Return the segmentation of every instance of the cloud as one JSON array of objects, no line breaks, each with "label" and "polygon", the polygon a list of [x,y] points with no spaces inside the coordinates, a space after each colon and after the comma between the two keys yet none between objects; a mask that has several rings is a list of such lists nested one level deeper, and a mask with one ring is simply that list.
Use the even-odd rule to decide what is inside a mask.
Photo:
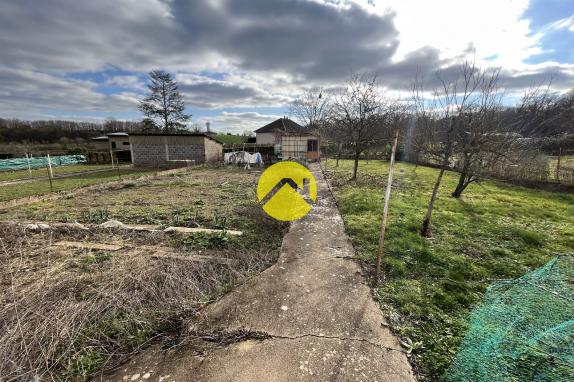
[{"label": "cloud", "polygon": [[169,14],[169,8],[166,2],[156,0],[126,1],[104,0],[93,2],[80,2],[72,0],[54,0],[38,2],[33,0],[7,0],[0,3],[0,43],[4,62],[16,67],[60,72],[101,70],[110,64],[129,67],[137,66],[141,59],[148,62],[150,54],[169,54],[173,46],[168,42],[174,39],[169,37],[174,32],[172,19]]},{"label": "cloud", "polygon": [[406,55],[425,46],[431,46],[439,50],[441,59],[456,58],[471,45],[476,52],[479,59],[483,57],[496,56],[489,64],[510,67],[520,66],[528,57],[540,53],[540,36],[532,33],[528,20],[521,18],[529,5],[529,0],[485,0],[477,2],[454,0],[444,0],[432,2],[421,0],[387,0],[374,3],[376,9],[391,9],[396,13],[395,24],[400,34],[400,44],[395,60],[399,60]]},{"label": "cloud", "polygon": [[137,94],[126,92],[110,95],[105,95],[95,91],[96,84],[89,81],[76,80],[34,71],[12,69],[0,67],[0,82],[2,86],[0,92],[0,115],[6,117],[23,116],[27,114],[40,115],[48,115],[54,110],[85,112],[92,112],[105,110],[111,112],[117,112],[137,107]]},{"label": "cloud", "polygon": [[146,88],[141,80],[138,76],[134,75],[120,75],[116,76],[113,76],[105,80],[103,84],[107,86],[116,86],[121,88],[136,89],[134,90],[144,91]]},{"label": "cloud", "polygon": [[177,76],[180,91],[182,92],[188,105],[204,108],[215,108],[245,106],[255,107],[263,105],[270,106],[280,106],[290,101],[289,97],[264,89],[256,83],[243,78],[218,80],[199,75],[184,75]]},{"label": "cloud", "polygon": [[363,70],[375,61],[389,60],[398,45],[398,33],[394,27],[392,14],[379,15],[370,13],[355,3],[344,1],[339,4],[307,0],[199,1],[173,0],[168,2],[156,0],[104,0],[88,3],[71,0],[54,0],[39,3],[29,0],[8,0],[0,3],[0,42],[3,47],[3,60],[13,66],[39,70],[70,71],[92,71],[114,66],[129,70],[148,71],[155,67],[186,71],[226,68],[265,71],[281,71],[302,77],[330,78],[347,75],[349,70]]},{"label": "cloud", "polygon": [[198,123],[202,124],[202,125],[209,121],[211,125],[212,130],[220,132],[229,132],[236,133],[251,132],[279,118],[283,117],[283,115],[261,114],[257,112],[224,112],[209,118],[203,118],[198,120]]},{"label": "cloud", "polygon": [[563,18],[554,22],[550,24],[549,29],[558,30],[562,29],[566,29],[570,31],[570,32],[574,32],[574,15],[569,17]]},{"label": "cloud", "polygon": [[100,0],[94,3],[71,0],[3,0],[0,4],[0,45],[2,49],[2,72],[0,76],[0,112],[4,114],[23,115],[39,112],[94,111],[102,113],[135,112],[138,95],[144,91],[144,74],[158,68],[174,72],[188,105],[200,109],[284,107],[305,88],[318,85],[335,88],[353,72],[376,73],[380,83],[392,91],[408,91],[417,72],[431,78],[438,69],[454,75],[461,60],[473,58],[481,65],[502,66],[504,84],[514,90],[554,74],[556,88],[572,87],[574,75],[571,62],[544,62],[534,65],[527,60],[544,52],[543,36],[553,30],[574,30],[574,16],[564,17],[539,30],[532,30],[529,20],[522,18],[529,5],[529,0],[486,0],[479,2],[452,0],[433,2],[425,0],[249,0]]}]

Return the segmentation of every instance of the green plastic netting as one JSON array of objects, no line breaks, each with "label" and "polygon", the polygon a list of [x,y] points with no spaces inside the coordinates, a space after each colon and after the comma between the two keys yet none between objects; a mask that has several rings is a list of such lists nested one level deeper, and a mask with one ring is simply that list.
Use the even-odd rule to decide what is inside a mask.
[{"label": "green plastic netting", "polygon": [[574,381],[574,254],[567,254],[556,257],[543,266],[514,281],[498,282],[487,288],[484,303],[471,314],[469,330],[460,347],[454,362],[447,372],[444,380],[448,382],[470,381],[475,382],[526,382],[570,382]]},{"label": "green plastic netting", "polygon": [[[5,171],[23,170],[28,169],[28,162],[32,169],[45,167],[48,165],[48,161],[47,157],[32,157],[28,159],[24,158],[17,158],[0,160],[0,172]],[[66,155],[62,156],[51,156],[51,163],[53,167],[61,166],[65,165],[86,163],[86,157],[83,155]]]}]

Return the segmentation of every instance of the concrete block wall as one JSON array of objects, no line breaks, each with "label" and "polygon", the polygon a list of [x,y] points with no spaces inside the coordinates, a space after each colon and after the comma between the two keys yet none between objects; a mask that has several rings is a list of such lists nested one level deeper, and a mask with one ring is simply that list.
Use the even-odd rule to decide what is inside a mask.
[{"label": "concrete block wall", "polygon": [[165,148],[165,144],[149,144],[140,143],[136,144],[132,144],[131,151],[132,149],[132,161],[135,166],[147,166],[154,167],[166,162]]},{"label": "concrete block wall", "polygon": [[221,144],[204,136],[192,135],[176,135],[172,136],[152,135],[132,135],[130,138],[133,166],[150,167],[166,167],[174,165],[175,161],[193,161],[197,164],[208,162],[213,162],[220,161],[223,157]]},{"label": "concrete block wall", "polygon": [[197,164],[205,162],[205,147],[200,144],[192,144],[190,145],[168,145],[169,160],[195,160]]}]

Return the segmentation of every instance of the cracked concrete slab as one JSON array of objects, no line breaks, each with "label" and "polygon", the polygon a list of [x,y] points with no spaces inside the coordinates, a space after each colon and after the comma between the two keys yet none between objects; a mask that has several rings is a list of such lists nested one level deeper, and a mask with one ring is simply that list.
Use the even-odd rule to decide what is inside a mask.
[{"label": "cracked concrete slab", "polygon": [[402,353],[382,349],[364,342],[336,339],[306,337],[295,339],[270,339],[262,341],[251,340],[237,343],[219,350],[209,355],[198,369],[196,374],[197,380],[212,381],[236,381],[240,382],[255,381],[387,381],[391,382],[412,381],[409,375],[403,372],[410,367]]},{"label": "cracked concrete slab", "polygon": [[[276,264],[206,308],[188,329],[190,333],[212,332],[217,329],[229,332],[244,330],[266,334],[267,338],[257,340],[249,339],[223,346],[212,346],[199,354],[194,350],[179,349],[170,356],[160,351],[149,361],[150,351],[135,358],[126,369],[103,379],[108,380],[130,380],[135,374],[150,375],[151,380],[159,380],[167,375],[169,381],[415,381],[406,355],[395,336],[386,327],[384,318],[372,295],[361,267],[352,258],[355,252],[345,232],[343,222],[318,165],[310,165],[318,184],[318,202],[307,216],[293,224],[284,238],[280,258]],[[145,370],[153,359],[155,364],[153,371]]]}]

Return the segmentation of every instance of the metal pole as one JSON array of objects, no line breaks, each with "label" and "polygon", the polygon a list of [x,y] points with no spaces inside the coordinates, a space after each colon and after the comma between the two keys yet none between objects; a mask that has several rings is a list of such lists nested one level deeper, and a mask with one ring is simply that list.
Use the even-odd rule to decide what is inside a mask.
[{"label": "metal pole", "polygon": [[386,227],[389,205],[391,194],[392,185],[393,177],[393,171],[396,151],[398,139],[398,129],[397,129],[392,147],[387,184],[385,198],[382,220],[380,238],[378,255],[376,261],[375,283],[378,283],[380,274],[381,260],[384,254],[384,244]]}]

